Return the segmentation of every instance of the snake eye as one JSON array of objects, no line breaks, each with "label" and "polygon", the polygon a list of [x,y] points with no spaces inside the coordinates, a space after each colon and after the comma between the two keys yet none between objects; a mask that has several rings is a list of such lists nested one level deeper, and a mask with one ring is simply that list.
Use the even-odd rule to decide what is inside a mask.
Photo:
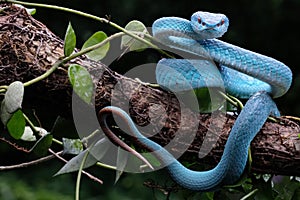
[{"label": "snake eye", "polygon": [[220,25],[223,25],[225,22],[224,18],[223,20],[222,18]]},{"label": "snake eye", "polygon": [[200,17],[198,18],[198,22],[200,25],[202,21]]},{"label": "snake eye", "polygon": [[219,27],[223,25],[224,25],[225,21],[223,18],[220,23],[217,24],[217,27]]},{"label": "snake eye", "polygon": [[206,23],[201,21],[203,20],[199,17],[198,19],[198,23],[203,25],[204,27],[206,24]]}]

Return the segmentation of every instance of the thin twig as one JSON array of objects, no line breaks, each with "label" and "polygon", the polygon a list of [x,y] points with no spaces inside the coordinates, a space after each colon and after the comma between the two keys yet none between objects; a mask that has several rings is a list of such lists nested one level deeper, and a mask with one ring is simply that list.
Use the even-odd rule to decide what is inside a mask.
[{"label": "thin twig", "polygon": [[27,149],[23,147],[19,146],[17,146],[19,145],[15,143],[11,141],[10,141],[4,137],[0,137],[0,140],[4,142],[5,142],[13,147],[18,150],[26,153],[30,153],[30,150]]},{"label": "thin twig", "polygon": [[39,159],[28,162],[23,163],[14,165],[6,166],[0,166],[0,171],[9,170],[15,169],[28,167],[29,166],[38,164],[49,160],[55,158],[55,156],[53,155],[48,155],[48,156],[40,158]]}]

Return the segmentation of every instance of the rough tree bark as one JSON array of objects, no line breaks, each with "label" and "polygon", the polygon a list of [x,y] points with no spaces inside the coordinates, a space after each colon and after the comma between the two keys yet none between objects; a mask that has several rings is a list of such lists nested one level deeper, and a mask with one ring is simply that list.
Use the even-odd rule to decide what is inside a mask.
[{"label": "rough tree bark", "polygon": [[[197,132],[191,145],[179,140],[172,150],[178,152],[182,151],[182,146],[189,145],[188,149],[181,159],[206,163],[213,167],[219,161],[229,132],[237,116],[219,114],[226,122],[218,124],[213,122],[210,114],[199,114],[192,110],[188,106],[180,105],[175,96],[171,93],[159,88],[154,88],[132,79],[123,76],[111,70],[101,62],[94,62],[82,55],[65,65],[76,63],[86,67],[92,74],[96,88],[95,101],[96,111],[107,105],[113,100],[119,106],[130,103],[131,116],[139,126],[143,126],[154,122],[164,128],[157,130],[150,130],[146,135],[156,133],[152,138],[160,144],[165,145],[176,136],[187,137],[192,128],[198,128]],[[27,14],[25,10],[6,4],[1,4],[3,9],[0,14],[0,85],[7,85],[16,80],[24,82],[32,79],[46,72],[63,54],[63,41],[54,34],[44,25]],[[257,172],[300,176],[300,140],[298,136],[300,128],[298,123],[285,118],[280,118],[278,123],[267,122],[251,144],[253,160],[252,171]],[[60,67],[48,78],[26,89],[27,103],[34,104],[47,108],[48,104],[53,102],[58,111],[70,111],[72,89],[68,80],[66,68]],[[198,155],[203,140],[211,124],[215,123],[215,129],[221,134],[215,146],[205,158],[200,159]],[[121,87],[116,87],[116,83],[120,83]],[[149,116],[151,113],[151,121]]]}]

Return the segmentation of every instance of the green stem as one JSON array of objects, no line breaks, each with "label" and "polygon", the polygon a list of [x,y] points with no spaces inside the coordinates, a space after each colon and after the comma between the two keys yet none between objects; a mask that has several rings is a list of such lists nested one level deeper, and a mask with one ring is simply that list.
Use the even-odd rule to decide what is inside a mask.
[{"label": "green stem", "polygon": [[54,138],[52,138],[52,141],[60,145],[64,145],[62,144],[64,143]]},{"label": "green stem", "polygon": [[229,95],[228,96],[232,99],[234,100],[232,101],[235,101],[237,105],[237,107],[240,107],[238,108],[243,109],[244,106],[242,102],[237,98],[233,96]]},{"label": "green stem", "polygon": [[99,129],[97,129],[94,131],[89,135],[83,138],[82,138],[81,142],[84,143],[88,143],[89,140],[100,132]]},{"label": "green stem", "polygon": [[52,9],[59,10],[75,14],[92,19],[98,21],[102,23],[106,23],[117,29],[134,38],[141,42],[142,42],[151,47],[157,50],[161,53],[168,56],[168,57],[172,56],[155,45],[148,41],[129,31],[115,23],[105,18],[98,17],[94,15],[89,14],[84,12],[73,9],[68,8],[54,5],[43,4],[37,3],[33,3],[20,1],[10,0],[2,0],[2,2],[7,2],[11,3],[20,4],[24,5],[29,6],[39,7]]},{"label": "green stem", "polygon": [[89,151],[87,151],[84,156],[81,163],[80,167],[78,171],[77,179],[76,184],[76,191],[75,200],[79,200],[80,186],[81,176],[85,162],[86,162],[87,157],[89,153]]},{"label": "green stem", "polygon": [[282,116],[285,118],[293,120],[300,121],[300,117],[290,116]]},{"label": "green stem", "polygon": [[65,63],[75,58],[85,54],[96,49],[101,47],[110,41],[114,39],[123,35],[125,34],[123,32],[119,32],[117,33],[116,33],[108,37],[104,40],[101,42],[97,44],[84,49],[78,52],[74,53],[67,57],[62,60],[63,63]]},{"label": "green stem", "polygon": [[29,124],[30,128],[35,132],[38,132],[35,127],[34,125],[26,115],[26,114],[23,113],[23,116],[28,124]]},{"label": "green stem", "polygon": [[248,167],[248,172],[250,172],[252,167],[252,163],[253,159],[252,158],[251,147],[249,147],[248,150],[248,164],[249,162]]},{"label": "green stem", "polygon": [[0,86],[0,90],[2,91],[3,90],[7,90],[8,88],[8,86],[4,85],[2,86]]},{"label": "green stem", "polygon": [[239,107],[239,103],[236,101],[235,101],[227,95],[221,91],[218,92],[230,103],[236,107]]},{"label": "green stem", "polygon": [[116,170],[118,169],[114,166],[108,165],[103,163],[97,162],[96,165],[100,167],[106,168],[107,169]]},{"label": "green stem", "polygon": [[54,64],[52,67],[43,74],[42,75],[31,80],[24,83],[24,87],[25,87],[40,81],[46,78],[54,72],[63,62],[63,60],[60,60],[55,63]]},{"label": "green stem", "polygon": [[86,13],[72,9],[64,7],[53,5],[37,3],[26,2],[22,1],[12,0],[1,0],[0,2],[6,2],[10,3],[19,4],[23,5],[28,6],[38,7],[51,9],[63,11],[79,15],[85,17],[93,19],[102,22],[106,22],[106,23],[110,22],[108,20],[104,18],[100,18],[96,16]]},{"label": "green stem", "polygon": [[107,43],[115,38],[116,38],[121,36],[125,34],[121,32],[117,33],[116,33],[106,38],[106,39],[99,43],[95,45],[89,47],[85,49],[78,52],[74,53],[67,57],[61,60],[59,60],[55,63],[53,65],[50,69],[40,76],[33,79],[24,83],[24,87],[31,85],[46,78],[50,75],[61,65],[75,58],[85,54],[96,49],[101,47]]},{"label": "green stem", "polygon": [[[42,80],[46,78],[50,75],[61,65],[77,57],[87,53],[98,48],[102,46],[111,40],[126,34],[156,49],[162,53],[170,57],[172,57],[172,56],[160,49],[155,45],[148,41],[140,37],[132,32],[128,31],[122,27],[108,20],[109,19],[102,18],[89,14],[83,12],[68,8],[52,5],[43,4],[37,3],[33,3],[20,1],[10,0],[0,0],[0,2],[6,2],[25,5],[28,6],[34,6],[53,9],[60,10],[68,12],[99,21],[103,23],[107,23],[116,28],[122,31],[122,32],[117,33],[110,36],[100,43],[97,44],[80,51],[69,56],[63,59],[58,61],[46,72],[40,76],[33,79],[24,83],[24,87],[31,85]],[[1,86],[0,88],[0,92],[5,92],[7,88],[7,86]],[[146,37],[150,38],[154,38],[146,33]]]}]

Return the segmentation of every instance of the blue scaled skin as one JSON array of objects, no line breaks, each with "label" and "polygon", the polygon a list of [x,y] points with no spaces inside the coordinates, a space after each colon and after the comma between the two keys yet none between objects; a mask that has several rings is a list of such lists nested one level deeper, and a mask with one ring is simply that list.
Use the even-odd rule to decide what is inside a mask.
[{"label": "blue scaled skin", "polygon": [[[171,47],[197,55],[215,61],[221,65],[220,73],[223,79],[225,90],[229,93],[237,97],[244,98],[248,98],[259,91],[267,91],[274,98],[279,97],[286,93],[290,87],[292,80],[292,72],[285,64],[272,58],[241,48],[214,38],[221,37],[227,30],[229,23],[228,18],[222,14],[216,14],[204,12],[197,12],[192,15],[191,21],[176,17],[164,17],[159,19],[154,22],[152,27],[153,31],[153,36],[162,43]],[[156,77],[158,84],[176,91],[177,79],[176,74],[169,74],[164,70],[165,66],[171,67],[185,75],[187,71],[193,70],[197,72],[202,72],[201,67],[196,64],[190,65],[185,65],[177,64],[177,59],[162,59],[158,64],[156,70]],[[194,88],[211,87],[210,82],[206,82],[206,84],[198,84],[202,83],[194,73],[189,73],[186,78]],[[212,82],[212,87],[215,87],[214,82]],[[219,79],[216,75],[215,79]]]}]

